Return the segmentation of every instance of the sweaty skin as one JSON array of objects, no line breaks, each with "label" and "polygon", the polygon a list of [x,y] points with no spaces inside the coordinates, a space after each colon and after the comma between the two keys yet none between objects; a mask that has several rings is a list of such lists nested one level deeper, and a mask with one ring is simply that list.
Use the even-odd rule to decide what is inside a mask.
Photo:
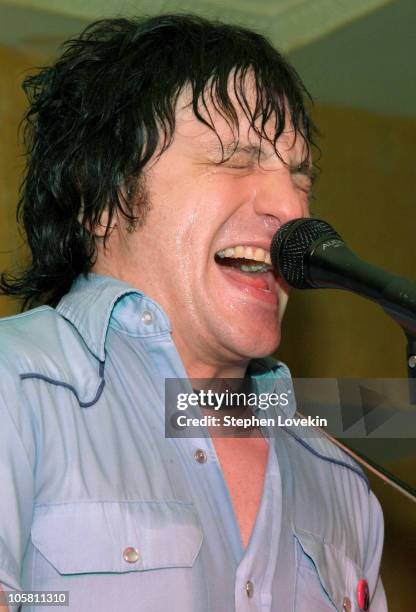
[{"label": "sweaty skin", "polygon": [[[169,148],[151,164],[146,173],[146,183],[150,206],[144,225],[134,232],[128,233],[122,218],[116,220],[105,250],[100,246],[94,271],[119,278],[142,290],[162,306],[171,320],[174,341],[190,378],[242,377],[250,359],[271,354],[278,346],[280,339],[280,323],[287,303],[287,288],[281,280],[276,281],[273,296],[234,280],[215,260],[215,254],[222,249],[237,245],[254,245],[269,250],[271,239],[277,229],[288,220],[308,215],[308,199],[312,181],[306,172],[297,169],[305,157],[305,146],[302,138],[295,139],[290,122],[278,142],[278,150],[285,163],[276,155],[271,145],[255,135],[242,111],[239,117],[239,148],[226,164],[217,165],[222,156],[217,136],[196,118],[187,103],[186,91],[178,100],[177,123],[173,141]],[[211,107],[210,112],[222,142],[229,150],[235,143],[235,138],[226,121]],[[267,129],[274,134],[274,120]],[[258,158],[259,147],[261,152],[260,165]]]}]

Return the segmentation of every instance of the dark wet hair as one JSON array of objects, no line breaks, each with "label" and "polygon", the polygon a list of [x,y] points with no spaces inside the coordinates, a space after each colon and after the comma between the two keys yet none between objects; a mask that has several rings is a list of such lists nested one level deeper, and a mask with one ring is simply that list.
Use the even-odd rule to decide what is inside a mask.
[{"label": "dark wet hair", "polygon": [[[93,230],[106,208],[109,214],[108,228],[115,213],[124,215],[132,231],[144,221],[147,203],[140,201],[142,171],[160,146],[163,152],[170,144],[175,128],[175,104],[183,88],[189,84],[192,92],[192,104],[195,115],[215,131],[214,125],[197,111],[210,101],[232,127],[238,138],[238,118],[229,93],[230,78],[238,103],[258,135],[269,141],[264,128],[270,118],[275,118],[276,131],[273,140],[274,146],[284,128],[288,111],[297,136],[305,139],[307,154],[313,141],[313,127],[305,103],[309,96],[296,72],[263,36],[247,29],[206,20],[195,16],[164,15],[146,19],[112,19],[98,21],[88,26],[80,36],[65,43],[61,57],[54,64],[25,79],[23,88],[31,104],[23,120],[27,162],[26,172],[21,187],[17,216],[25,231],[31,254],[30,265],[18,275],[1,274],[0,292],[21,298],[24,308],[46,303],[54,306],[68,290],[76,277],[90,270],[96,258],[96,238]],[[255,84],[255,104],[250,106],[246,97],[248,75]]]}]

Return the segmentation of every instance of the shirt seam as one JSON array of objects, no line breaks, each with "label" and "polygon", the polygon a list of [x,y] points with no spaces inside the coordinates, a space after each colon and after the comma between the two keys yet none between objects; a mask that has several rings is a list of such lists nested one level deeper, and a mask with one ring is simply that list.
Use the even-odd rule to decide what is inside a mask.
[{"label": "shirt seam", "polygon": [[0,400],[2,405],[10,420],[10,422],[14,430],[24,452],[25,460],[27,464],[27,468],[33,479],[34,479],[29,453],[25,445],[19,430],[15,421],[12,415],[7,406],[6,402],[4,402],[0,395]]},{"label": "shirt seam", "polygon": [[370,489],[369,482],[366,476],[355,467],[341,460],[325,456],[320,453],[310,446],[295,434],[289,430],[285,427],[281,428],[294,439],[302,446],[307,450],[317,457],[329,463],[344,467],[352,471],[363,480],[367,487],[368,492]]},{"label": "shirt seam", "polygon": [[112,330],[123,335],[131,337],[147,339],[157,339],[162,337],[171,337],[171,333],[170,330],[164,330],[159,332],[139,333],[130,332],[125,330],[118,327],[112,326],[110,322],[109,326]]},{"label": "shirt seam", "polygon": [[103,504],[107,503],[120,504],[136,504],[138,503],[142,504],[169,503],[187,507],[195,508],[195,503],[192,501],[187,501],[171,499],[156,499],[135,499],[131,500],[109,499],[100,499],[78,500],[67,501],[36,504],[34,506],[34,510],[44,508],[49,508],[57,506],[59,507],[78,504]]}]

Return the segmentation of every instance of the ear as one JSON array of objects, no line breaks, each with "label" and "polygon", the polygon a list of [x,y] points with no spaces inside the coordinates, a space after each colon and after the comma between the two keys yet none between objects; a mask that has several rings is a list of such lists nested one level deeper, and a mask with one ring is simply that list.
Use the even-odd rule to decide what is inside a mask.
[{"label": "ear", "polygon": [[112,220],[110,225],[109,222],[109,212],[107,208],[103,211],[97,223],[92,227],[90,221],[83,221],[84,211],[84,204],[82,200],[80,210],[78,216],[78,222],[86,228],[89,233],[98,238],[103,238],[107,230],[109,235],[114,229],[117,225],[117,209],[114,211]]},{"label": "ear", "polygon": [[109,215],[108,208],[106,208],[101,215],[97,223],[93,228],[92,233],[90,229],[89,230],[95,237],[99,238],[103,238],[106,232],[106,230],[109,235],[114,230],[117,225],[117,208],[114,212],[110,225],[109,220]]}]

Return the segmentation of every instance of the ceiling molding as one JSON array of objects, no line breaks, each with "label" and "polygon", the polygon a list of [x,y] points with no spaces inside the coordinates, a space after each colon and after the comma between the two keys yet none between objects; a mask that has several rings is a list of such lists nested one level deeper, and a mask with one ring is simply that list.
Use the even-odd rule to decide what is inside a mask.
[{"label": "ceiling molding", "polygon": [[[265,34],[284,52],[291,51],[318,39],[335,30],[394,1],[395,0],[256,0],[228,0],[225,4],[223,0],[106,0],[104,4],[101,0],[68,0],[0,0],[0,42],[5,36],[9,45],[12,32],[6,32],[7,26],[6,20],[2,16],[2,10],[9,14],[15,8],[21,15],[28,10],[28,16],[38,12],[54,22],[58,29],[54,31],[31,31],[31,18],[24,19],[26,46],[30,40],[42,40],[46,45],[48,36],[52,37],[51,46],[55,45],[61,31],[65,35],[70,24],[82,26],[92,20],[119,15],[127,16],[152,15],[170,12],[194,13],[253,28]],[[13,46],[19,46],[19,41],[15,40]]]},{"label": "ceiling molding", "polygon": [[416,117],[415,37],[413,32],[416,14],[416,0],[104,0],[0,0],[0,45],[15,49],[29,58],[42,58],[37,65],[49,62],[57,56],[60,44],[82,31],[91,20],[118,15],[154,15],[168,12],[195,13],[252,28],[266,35],[275,46],[287,54],[316,99],[322,103],[347,106],[394,116]]}]

